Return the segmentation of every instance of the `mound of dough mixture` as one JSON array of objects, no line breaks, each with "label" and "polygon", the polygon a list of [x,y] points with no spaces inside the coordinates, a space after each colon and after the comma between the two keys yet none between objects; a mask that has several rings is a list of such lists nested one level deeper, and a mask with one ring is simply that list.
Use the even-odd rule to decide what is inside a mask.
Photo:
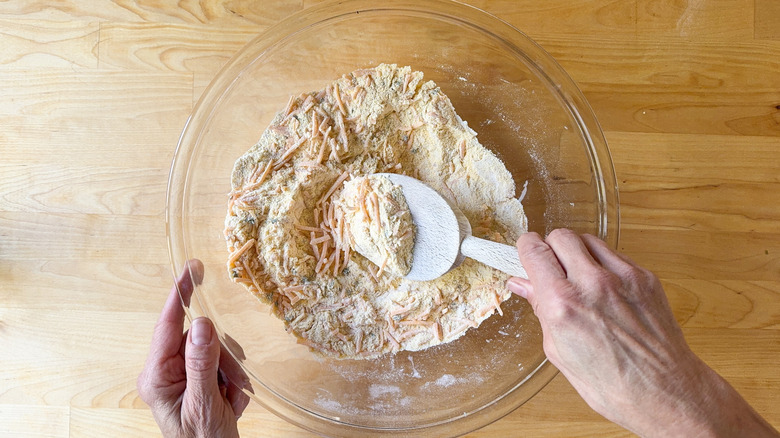
[{"label": "mound of dough mixture", "polygon": [[268,305],[300,342],[326,356],[340,358],[374,358],[390,352],[419,350],[455,340],[496,312],[501,313],[501,303],[511,296],[505,285],[507,275],[469,259],[451,272],[433,281],[415,282],[401,276],[410,269],[414,230],[403,197],[387,178],[368,176],[378,173],[402,173],[419,179],[456,204],[470,220],[475,236],[511,244],[528,228],[522,206],[515,196],[515,184],[501,160],[477,142],[476,134],[456,113],[450,101],[432,81],[423,81],[423,73],[383,63],[372,69],[359,70],[338,79],[323,90],[294,96],[263,133],[258,143],[235,162],[224,230],[229,254],[227,266],[230,277]]},{"label": "mound of dough mixture", "polygon": [[394,184],[385,176],[376,175],[367,177],[357,177],[344,183],[340,196],[334,201],[337,211],[342,209],[347,228],[348,246],[380,267],[375,276],[380,276],[385,271],[403,277],[411,271],[415,231],[413,221],[401,187]]}]

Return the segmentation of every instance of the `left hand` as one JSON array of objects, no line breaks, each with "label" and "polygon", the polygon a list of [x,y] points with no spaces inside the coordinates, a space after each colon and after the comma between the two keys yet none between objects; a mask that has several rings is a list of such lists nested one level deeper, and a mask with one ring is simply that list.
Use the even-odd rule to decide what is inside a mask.
[{"label": "left hand", "polygon": [[166,438],[201,437],[238,437],[237,421],[250,399],[240,389],[248,385],[247,379],[229,355],[221,351],[221,346],[211,321],[203,317],[193,320],[189,332],[183,332],[184,314],[179,295],[187,304],[193,291],[193,282],[200,284],[203,276],[203,264],[197,260],[190,260],[172,289],[155,328],[150,352],[144,369],[138,378],[137,385],[141,399],[150,406],[155,419]]}]

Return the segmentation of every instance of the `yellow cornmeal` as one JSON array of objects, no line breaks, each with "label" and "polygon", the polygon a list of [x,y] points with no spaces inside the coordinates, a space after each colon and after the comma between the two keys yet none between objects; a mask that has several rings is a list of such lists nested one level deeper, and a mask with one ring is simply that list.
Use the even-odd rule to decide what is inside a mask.
[{"label": "yellow cornmeal", "polygon": [[419,179],[456,204],[471,222],[475,236],[512,244],[527,227],[521,203],[515,197],[515,184],[502,162],[477,141],[476,134],[456,114],[449,100],[432,81],[423,82],[423,73],[382,63],[374,69],[359,70],[338,79],[323,90],[294,96],[265,131],[257,144],[235,162],[225,232],[229,254],[227,266],[230,277],[268,304],[300,342],[327,356],[341,358],[371,358],[401,350],[418,350],[454,340],[496,312],[510,295],[505,286],[507,275],[469,259],[441,278],[423,283],[407,280],[352,250],[349,209],[343,207],[350,186],[359,184],[362,177],[378,173],[402,173]]}]

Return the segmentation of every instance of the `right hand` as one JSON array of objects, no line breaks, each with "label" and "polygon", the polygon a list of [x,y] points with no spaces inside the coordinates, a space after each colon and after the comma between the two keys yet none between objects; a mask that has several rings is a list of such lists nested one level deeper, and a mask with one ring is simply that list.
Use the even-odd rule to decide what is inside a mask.
[{"label": "right hand", "polygon": [[610,420],[642,436],[778,436],[776,432],[747,404],[731,386],[698,358],[688,346],[671,310],[658,278],[624,256],[613,251],[598,238],[561,229],[553,231],[544,241],[537,233],[526,233],[516,242],[520,259],[530,279],[512,278],[508,283],[509,289],[528,300],[539,320],[543,330],[543,347],[547,356],[592,408]]}]

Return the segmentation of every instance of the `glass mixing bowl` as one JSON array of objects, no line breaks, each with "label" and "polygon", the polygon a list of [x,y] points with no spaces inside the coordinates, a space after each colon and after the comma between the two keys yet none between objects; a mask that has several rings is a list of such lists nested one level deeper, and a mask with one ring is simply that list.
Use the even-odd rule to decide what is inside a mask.
[{"label": "glass mixing bowl", "polygon": [[297,343],[270,310],[242,287],[229,281],[225,266],[228,254],[222,233],[233,162],[255,143],[276,113],[284,108],[290,95],[320,89],[343,74],[384,63],[408,65],[436,82],[451,100],[459,115],[478,133],[478,139],[502,159],[516,181],[518,196],[522,195],[531,230],[544,234],[559,226],[594,234],[616,247],[618,236],[618,205],[616,183],[607,144],[592,111],[573,81],[543,49],[510,25],[476,8],[444,0],[381,2],[350,0],[313,6],[271,27],[234,56],[206,89],[182,132],[170,173],[166,215],[171,263],[176,276],[187,258],[200,258],[205,266],[205,281],[196,289],[187,310],[189,317],[209,316],[224,344],[252,381],[253,399],[286,420],[321,434],[336,436],[451,436],[471,431],[498,419],[526,402],[557,374],[544,356],[540,326],[527,303],[516,297],[503,304],[504,315],[492,317],[456,341],[419,352],[403,352],[368,361],[322,359]]}]

